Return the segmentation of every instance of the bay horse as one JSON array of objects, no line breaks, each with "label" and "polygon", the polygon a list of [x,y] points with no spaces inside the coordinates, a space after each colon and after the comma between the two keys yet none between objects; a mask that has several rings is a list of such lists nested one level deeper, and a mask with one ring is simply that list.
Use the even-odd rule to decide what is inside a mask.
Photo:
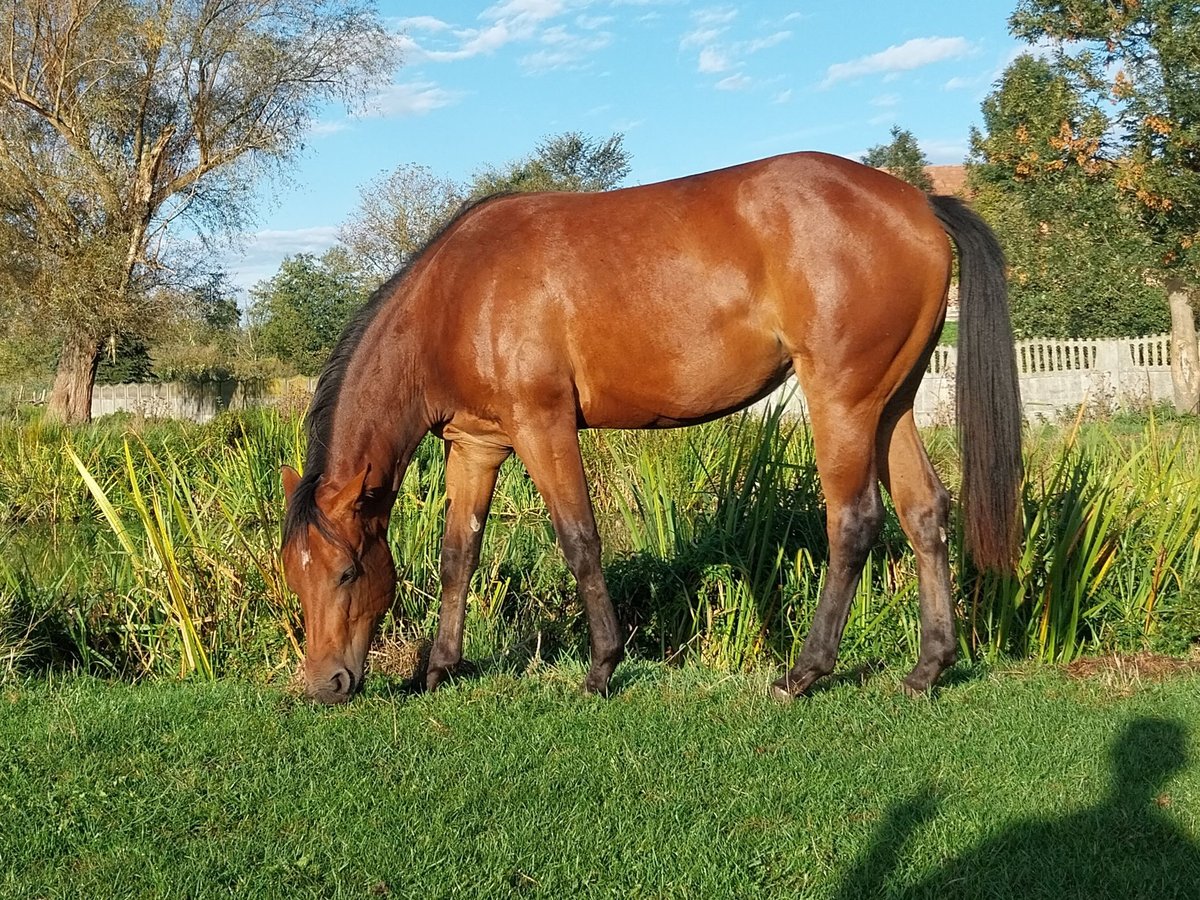
[{"label": "bay horse", "polygon": [[903,684],[911,692],[927,692],[957,655],[947,544],[949,495],[929,462],[913,419],[913,398],[944,322],[953,259],[948,234],[959,247],[961,309],[956,408],[963,458],[963,501],[967,548],[979,568],[1008,570],[1015,556],[1021,471],[1019,399],[1002,251],[985,222],[956,198],[928,195],[883,171],[822,153],[793,153],[685,178],[602,193],[533,193],[490,197],[461,212],[370,299],[351,321],[320,376],[308,415],[305,472],[282,468],[287,503],[282,551],[287,582],[302,603],[306,636],[305,689],[318,702],[345,702],[361,684],[369,642],[395,595],[396,575],[386,536],[390,511],[417,444],[430,431],[445,441],[446,510],[438,629],[429,656],[425,687],[433,690],[461,664],[465,607],[499,467],[515,451],[543,497],[588,619],[591,659],[584,690],[605,693],[625,646],[602,573],[600,544],[578,441],[579,428],[660,429],[712,420],[763,398],[794,371],[807,398],[818,471],[827,505],[829,568],[810,632],[793,667],[772,684],[778,697],[793,698],[833,669],[856,583],[884,516],[879,484],[887,488],[918,560],[920,657]]}]

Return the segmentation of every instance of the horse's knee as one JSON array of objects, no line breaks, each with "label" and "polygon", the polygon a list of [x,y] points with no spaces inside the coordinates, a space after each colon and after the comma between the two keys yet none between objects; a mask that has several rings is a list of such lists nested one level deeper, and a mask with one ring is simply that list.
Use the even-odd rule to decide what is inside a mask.
[{"label": "horse's knee", "polygon": [[884,520],[884,509],[881,496],[876,488],[866,491],[853,502],[843,505],[835,519],[831,519],[830,528],[831,551],[839,549],[848,555],[851,560],[856,560],[868,553],[878,536]]}]

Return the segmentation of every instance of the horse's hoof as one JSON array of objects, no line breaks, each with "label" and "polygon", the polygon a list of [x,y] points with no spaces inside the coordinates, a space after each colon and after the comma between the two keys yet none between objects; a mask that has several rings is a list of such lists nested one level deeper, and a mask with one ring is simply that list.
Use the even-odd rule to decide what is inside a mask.
[{"label": "horse's hoof", "polygon": [[788,704],[794,702],[796,696],[789,691],[786,687],[778,682],[775,682],[768,686],[768,696],[779,703]]},{"label": "horse's hoof", "polygon": [[583,691],[587,694],[607,698],[610,692],[610,686],[609,679],[601,676],[597,676],[589,675],[585,680],[583,686]]},{"label": "horse's hoof", "polygon": [[907,697],[914,700],[929,699],[932,695],[933,687],[932,683],[923,685],[910,683],[907,678],[901,681],[900,688],[901,692]]}]

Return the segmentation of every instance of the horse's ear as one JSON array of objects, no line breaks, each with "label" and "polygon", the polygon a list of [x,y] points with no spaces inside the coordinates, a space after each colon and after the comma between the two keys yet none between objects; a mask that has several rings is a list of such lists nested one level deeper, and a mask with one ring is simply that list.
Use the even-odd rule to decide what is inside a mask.
[{"label": "horse's ear", "polygon": [[329,511],[333,516],[338,517],[357,511],[368,495],[367,480],[371,470],[370,464],[350,479],[329,499]]},{"label": "horse's ear", "polygon": [[286,464],[281,467],[282,481],[286,499],[290,500],[296,489],[301,479],[300,474],[292,467]]}]

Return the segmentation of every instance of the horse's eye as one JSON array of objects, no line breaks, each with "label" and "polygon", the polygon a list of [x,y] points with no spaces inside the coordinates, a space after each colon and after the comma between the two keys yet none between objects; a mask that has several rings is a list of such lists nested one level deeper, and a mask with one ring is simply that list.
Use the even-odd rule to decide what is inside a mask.
[{"label": "horse's eye", "polygon": [[358,577],[359,571],[357,565],[352,565],[344,571],[340,577],[338,584],[340,586],[348,584],[352,582]]}]

